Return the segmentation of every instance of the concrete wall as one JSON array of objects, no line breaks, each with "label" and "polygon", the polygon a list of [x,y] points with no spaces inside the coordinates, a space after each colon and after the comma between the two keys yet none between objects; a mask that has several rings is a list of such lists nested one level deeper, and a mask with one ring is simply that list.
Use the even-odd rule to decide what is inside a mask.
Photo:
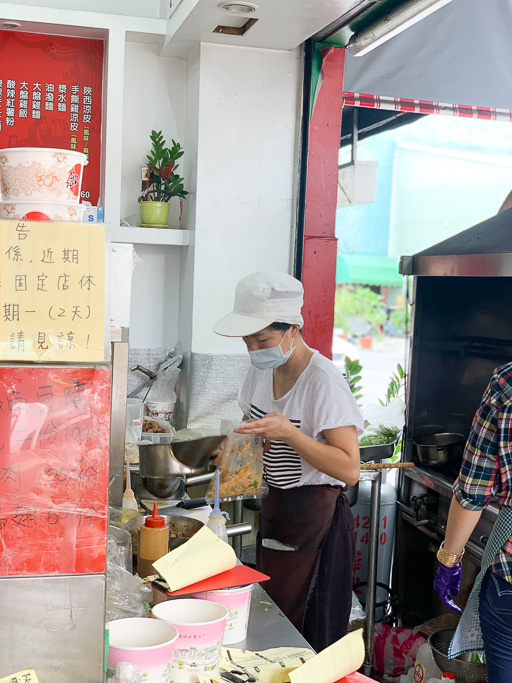
[{"label": "concrete wall", "polygon": [[[185,127],[185,78],[186,66],[183,60],[160,57],[156,46],[127,42],[125,54],[124,94],[122,116],[122,151],[121,206],[120,215],[134,225],[140,225],[138,198],[141,190],[140,166],[146,163],[145,158],[151,147],[150,130],[161,130],[169,145],[173,138],[184,145]],[[178,340],[178,330],[181,252],[183,248],[140,245],[135,246],[139,261],[134,269],[132,287],[130,343],[133,348],[146,348],[175,346]],[[170,205],[171,226],[179,228],[179,200],[173,200]],[[184,164],[182,158],[179,171],[184,175]]]},{"label": "concrete wall", "polygon": [[230,353],[242,348],[239,342],[212,334],[211,328],[216,319],[229,311],[232,305],[235,283],[245,275],[261,269],[289,270],[295,228],[294,199],[297,175],[295,162],[300,84],[300,60],[298,51],[286,52],[247,48],[237,48],[202,44],[200,62],[198,164],[195,230],[195,270],[193,300],[193,327],[192,350],[203,353]]},{"label": "concrete wall", "polygon": [[[167,140],[178,139],[186,150],[180,166],[190,194],[185,203],[184,227],[194,231],[193,245],[189,247],[157,247],[136,245],[136,252],[142,261],[135,268],[132,285],[131,342],[134,347],[174,346],[179,339],[184,349],[202,353],[234,353],[242,350],[241,342],[215,336],[211,329],[215,320],[231,308],[235,283],[246,274],[263,268],[289,270],[295,227],[294,202],[297,173],[295,158],[297,140],[300,85],[300,53],[218,46],[203,43],[188,61],[159,57],[155,46],[126,43],[123,122],[121,215],[136,225],[138,221],[139,169],[149,148],[149,133],[152,128],[162,129]],[[175,215],[179,202],[170,202]],[[177,214],[170,221],[177,227]]]},{"label": "concrete wall", "polygon": [[[183,143],[185,153],[180,166],[189,195],[184,204],[183,227],[191,231],[190,247],[134,245],[138,260],[133,273],[131,297],[130,328],[131,361],[154,367],[156,351],[179,345],[185,356],[180,396],[179,423],[213,427],[220,417],[237,417],[236,396],[248,362],[242,340],[219,337],[212,332],[213,322],[231,309],[236,282],[247,273],[262,269],[290,270],[295,233],[295,204],[301,82],[301,53],[201,44],[187,60],[159,57],[157,46],[126,42],[122,123],[121,193],[120,215],[134,225],[139,223],[140,166],[145,162],[151,128],[162,130],[168,142],[173,138]],[[171,225],[178,227],[178,201],[171,202]]]},{"label": "concrete wall", "polygon": [[180,339],[185,355],[184,369],[186,376],[180,391],[180,425],[218,429],[220,419],[242,417],[237,404],[237,395],[249,362],[243,341],[217,336],[212,331],[213,322],[231,309],[236,282],[246,274],[263,269],[290,270],[295,232],[295,194],[297,178],[296,158],[301,80],[299,51],[289,52],[202,44],[187,66],[186,124],[187,158],[187,176],[191,183],[191,200],[188,205],[187,225],[194,226],[194,244],[182,253],[182,274],[180,284]]}]

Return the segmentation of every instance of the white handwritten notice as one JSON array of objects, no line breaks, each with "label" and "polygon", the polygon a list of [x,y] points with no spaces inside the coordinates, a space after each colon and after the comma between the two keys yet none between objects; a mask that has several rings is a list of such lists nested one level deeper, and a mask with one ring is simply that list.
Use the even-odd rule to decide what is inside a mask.
[{"label": "white handwritten notice", "polygon": [[104,338],[105,233],[103,225],[4,220],[0,222],[0,360],[55,362],[95,362],[105,360]]}]

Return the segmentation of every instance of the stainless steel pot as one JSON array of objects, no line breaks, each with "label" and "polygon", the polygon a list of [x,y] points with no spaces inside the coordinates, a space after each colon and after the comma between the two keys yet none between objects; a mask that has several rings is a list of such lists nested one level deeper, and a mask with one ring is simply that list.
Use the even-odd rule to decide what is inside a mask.
[{"label": "stainless steel pot", "polygon": [[[204,523],[194,518],[171,514],[170,515],[162,514],[161,508],[158,513],[165,518],[167,524],[169,524],[169,551],[173,550],[183,544],[188,540],[204,526]],[[253,525],[245,523],[226,526],[226,529],[228,537],[234,537],[246,534],[251,533]]]},{"label": "stainless steel pot", "polygon": [[378,461],[392,457],[396,446],[396,442],[388,444],[381,444],[370,446],[359,446],[360,454],[360,461],[364,463],[371,461]]},{"label": "stainless steel pot", "polygon": [[169,551],[183,544],[204,526],[203,522],[189,517],[178,516],[174,515],[165,516],[166,520],[169,525]]},{"label": "stainless steel pot", "polygon": [[437,468],[448,468],[458,470],[462,461],[462,457],[466,440],[464,435],[457,433],[449,433],[445,432],[417,438],[414,442],[418,459],[421,464],[425,466]]}]

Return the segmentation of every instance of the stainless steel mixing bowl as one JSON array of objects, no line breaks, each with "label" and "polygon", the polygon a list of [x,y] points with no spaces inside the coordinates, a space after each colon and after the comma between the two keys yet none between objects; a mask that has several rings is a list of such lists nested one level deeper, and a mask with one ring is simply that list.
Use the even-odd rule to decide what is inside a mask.
[{"label": "stainless steel mixing bowl", "polygon": [[183,497],[176,495],[184,485],[185,476],[204,474],[208,472],[210,459],[225,438],[224,436],[215,436],[167,444],[139,444],[139,466],[140,474],[144,487],[152,494],[160,498]]},{"label": "stainless steel mixing bowl", "polygon": [[182,465],[191,469],[191,474],[199,474],[208,471],[209,462],[211,457],[215,454],[225,439],[225,435],[216,435],[214,436],[207,436],[196,439],[180,441],[173,441],[172,448],[175,457]]}]

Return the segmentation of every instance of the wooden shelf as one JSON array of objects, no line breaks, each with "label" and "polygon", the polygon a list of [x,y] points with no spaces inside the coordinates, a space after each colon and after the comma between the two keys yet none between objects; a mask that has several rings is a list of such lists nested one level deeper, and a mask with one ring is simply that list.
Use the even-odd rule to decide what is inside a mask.
[{"label": "wooden shelf", "polygon": [[190,244],[191,232],[187,230],[158,228],[128,227],[120,226],[116,227],[112,226],[110,232],[111,242],[116,243],[126,243],[156,245],[169,246],[187,246]]}]

